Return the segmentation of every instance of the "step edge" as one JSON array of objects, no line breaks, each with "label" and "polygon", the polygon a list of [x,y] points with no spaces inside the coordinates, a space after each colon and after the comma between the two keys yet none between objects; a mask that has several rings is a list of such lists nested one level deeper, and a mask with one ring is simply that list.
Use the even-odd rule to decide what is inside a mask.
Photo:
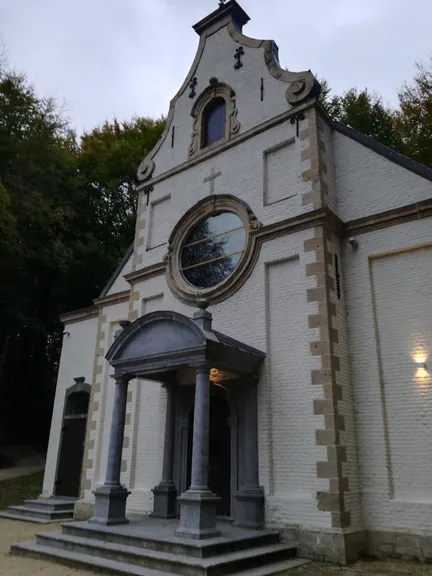
[{"label": "step edge", "polygon": [[35,540],[31,542],[19,542],[11,544],[11,550],[15,553],[19,553],[20,551],[33,552],[43,557],[47,557],[51,559],[63,560],[67,563],[82,567],[101,568],[126,575],[133,576],[137,575],[142,576],[166,576],[165,572],[124,562],[119,562],[114,560],[110,560],[78,552],[72,552],[79,558],[74,558],[67,554],[69,551],[38,545]]},{"label": "step edge", "polygon": [[43,524],[58,523],[58,520],[28,516],[17,514],[12,514],[0,512],[0,518],[5,518],[10,520],[23,521]]},{"label": "step edge", "polygon": [[[95,525],[89,526],[83,526],[79,523],[65,523],[66,530],[73,530],[93,535],[97,534],[103,537],[108,537],[112,536],[126,540],[129,539],[134,539],[151,542],[157,544],[172,544],[169,540],[149,535],[144,536],[139,534],[117,533],[98,529]],[[200,541],[180,539],[174,543],[187,548],[191,548],[202,551],[211,549],[212,547],[228,545],[231,541],[223,540],[213,543],[209,543],[205,546],[200,546],[196,543]],[[231,542],[238,543],[244,543],[248,541],[252,543],[256,543],[263,539],[272,538],[277,539],[273,544],[280,544],[280,534],[271,532],[263,534],[253,534],[240,538],[235,539]]]},{"label": "step edge", "polygon": [[38,508],[31,508],[27,506],[11,506],[7,510],[16,511],[22,513],[22,512],[36,515],[37,514],[44,516],[54,515],[55,516],[59,516],[65,514],[73,514],[73,510],[46,510]]},{"label": "step edge", "polygon": [[107,550],[124,554],[129,554],[136,557],[147,558],[190,566],[201,567],[210,567],[223,565],[241,559],[252,558],[279,552],[297,550],[294,546],[281,543],[272,545],[254,548],[223,554],[223,561],[214,562],[215,558],[201,558],[165,552],[159,552],[149,549],[143,549],[136,547],[97,540],[77,537],[55,532],[39,533],[35,537],[47,541],[51,541],[68,543],[86,547],[90,546],[97,549],[100,552]]}]

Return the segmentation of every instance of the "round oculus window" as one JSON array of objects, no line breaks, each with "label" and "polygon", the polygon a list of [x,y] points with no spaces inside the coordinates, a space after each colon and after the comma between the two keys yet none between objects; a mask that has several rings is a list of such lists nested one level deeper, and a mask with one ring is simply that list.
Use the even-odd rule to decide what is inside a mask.
[{"label": "round oculus window", "polygon": [[231,212],[221,212],[200,222],[187,236],[181,252],[181,272],[188,283],[197,288],[211,288],[222,282],[231,275],[240,262],[245,249],[246,235],[242,219],[237,215]]}]

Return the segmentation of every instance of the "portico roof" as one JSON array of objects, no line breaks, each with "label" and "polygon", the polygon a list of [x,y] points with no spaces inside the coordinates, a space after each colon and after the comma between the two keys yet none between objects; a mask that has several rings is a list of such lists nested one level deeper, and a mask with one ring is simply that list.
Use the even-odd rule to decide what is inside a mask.
[{"label": "portico roof", "polygon": [[143,316],[125,327],[109,349],[106,358],[115,369],[115,375],[126,374],[164,382],[176,382],[178,369],[204,365],[238,375],[255,374],[260,364],[265,357],[265,353],[211,328],[211,315],[203,309],[195,314],[193,319],[173,311],[156,311]]}]

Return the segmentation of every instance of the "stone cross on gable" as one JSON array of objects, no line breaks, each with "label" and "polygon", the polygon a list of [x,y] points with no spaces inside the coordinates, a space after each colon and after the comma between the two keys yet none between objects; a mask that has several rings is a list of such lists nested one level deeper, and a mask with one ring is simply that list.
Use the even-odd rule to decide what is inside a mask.
[{"label": "stone cross on gable", "polygon": [[221,175],[221,171],[216,172],[214,167],[212,167],[210,173],[210,175],[204,179],[204,183],[206,183],[210,182],[210,190],[209,195],[214,194],[215,184],[215,179]]}]

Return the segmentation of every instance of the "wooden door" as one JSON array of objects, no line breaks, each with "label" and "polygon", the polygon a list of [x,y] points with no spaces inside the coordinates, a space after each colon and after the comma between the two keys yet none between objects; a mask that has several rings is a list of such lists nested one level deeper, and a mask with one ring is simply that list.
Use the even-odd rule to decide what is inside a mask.
[{"label": "wooden door", "polygon": [[87,417],[80,416],[78,417],[65,417],[64,424],[62,430],[62,436],[59,461],[56,484],[56,495],[72,497],[78,497],[79,493],[84,447]]}]

